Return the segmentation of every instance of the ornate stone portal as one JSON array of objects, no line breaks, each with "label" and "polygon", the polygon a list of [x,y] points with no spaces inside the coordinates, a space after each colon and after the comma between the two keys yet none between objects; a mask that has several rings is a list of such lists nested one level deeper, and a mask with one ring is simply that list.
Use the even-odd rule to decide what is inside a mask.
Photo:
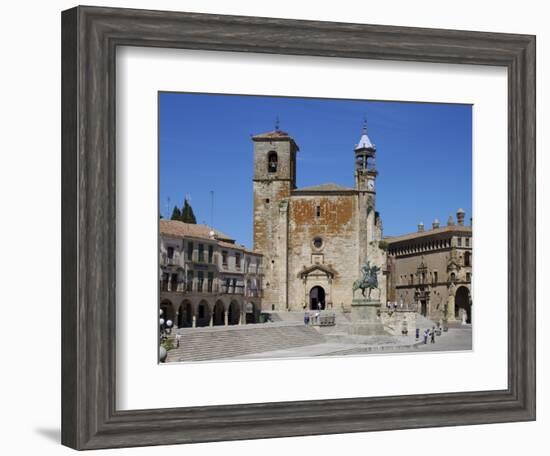
[{"label": "ornate stone portal", "polygon": [[[354,297],[356,290],[362,289],[362,297],[358,298],[353,297],[351,309],[352,323],[350,327],[350,331],[351,335],[366,336],[384,335],[387,334],[384,330],[380,317],[381,302],[380,301],[380,290],[378,287],[377,273],[381,270],[376,266],[371,266],[368,260],[362,268],[362,277],[354,282],[353,287]],[[372,290],[378,290],[378,299],[372,299],[371,294]],[[368,289],[368,294],[365,298],[365,290]]]}]

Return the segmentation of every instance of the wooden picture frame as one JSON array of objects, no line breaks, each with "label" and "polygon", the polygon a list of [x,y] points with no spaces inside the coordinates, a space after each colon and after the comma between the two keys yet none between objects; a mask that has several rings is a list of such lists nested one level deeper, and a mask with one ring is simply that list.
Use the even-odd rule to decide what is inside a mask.
[{"label": "wooden picture frame", "polygon": [[[62,443],[76,449],[90,449],[247,439],[535,420],[535,36],[382,26],[93,7],[78,7],[62,12]],[[371,59],[502,66],[508,69],[508,388],[504,390],[233,405],[120,411],[115,407],[115,153],[115,49],[121,45]]]}]

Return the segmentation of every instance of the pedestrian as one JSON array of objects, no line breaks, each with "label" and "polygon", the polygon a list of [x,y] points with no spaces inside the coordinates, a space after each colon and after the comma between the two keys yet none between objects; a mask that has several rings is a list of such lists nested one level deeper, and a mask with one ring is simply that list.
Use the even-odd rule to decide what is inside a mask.
[{"label": "pedestrian", "polygon": [[427,344],[428,337],[429,333],[429,329],[426,329],[424,332],[423,336],[424,340],[423,343],[426,344]]},{"label": "pedestrian", "polygon": [[431,338],[431,344],[434,344],[435,342],[435,326],[434,327],[433,325],[432,330],[430,334]]},{"label": "pedestrian", "polygon": [[420,339],[419,338],[420,333],[420,329],[418,328],[416,328],[415,337],[416,340]]},{"label": "pedestrian", "polygon": [[304,315],[304,323],[306,326],[309,325],[310,317],[309,312],[306,311]]},{"label": "pedestrian", "polygon": [[177,333],[176,336],[176,348],[179,348],[180,346],[181,334]]}]

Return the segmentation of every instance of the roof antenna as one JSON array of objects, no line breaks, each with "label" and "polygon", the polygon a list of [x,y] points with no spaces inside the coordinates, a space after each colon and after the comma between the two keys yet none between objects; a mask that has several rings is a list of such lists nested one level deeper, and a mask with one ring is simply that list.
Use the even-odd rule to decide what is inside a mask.
[{"label": "roof antenna", "polygon": [[211,201],[211,228],[213,228],[214,224],[214,191],[212,190],[210,191]]},{"label": "roof antenna", "polygon": [[275,123],[275,131],[280,131],[280,125],[279,118],[277,115]]},{"label": "roof antenna", "polygon": [[362,131],[364,134],[367,134],[367,118],[365,117],[363,122],[363,126]]},{"label": "roof antenna", "polygon": [[168,196],[165,208],[165,215],[168,220],[170,217],[170,200],[171,202],[170,196]]}]

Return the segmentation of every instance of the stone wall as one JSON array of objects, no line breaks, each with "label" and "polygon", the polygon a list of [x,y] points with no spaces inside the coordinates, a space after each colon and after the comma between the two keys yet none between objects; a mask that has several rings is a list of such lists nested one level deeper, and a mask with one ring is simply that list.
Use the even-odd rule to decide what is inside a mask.
[{"label": "stone wall", "polygon": [[381,308],[380,317],[385,330],[395,335],[401,335],[404,328],[408,330],[408,335],[414,335],[415,333],[417,317],[417,313],[412,310],[403,310],[399,309],[393,310],[389,310],[385,308]]},{"label": "stone wall", "polygon": [[[338,308],[351,305],[352,293],[352,285],[358,274],[357,251],[357,226],[355,217],[357,204],[356,195],[352,193],[348,195],[293,196],[290,201],[289,212],[288,247],[289,254],[288,263],[289,307],[294,311],[309,305],[309,291],[316,285],[322,286],[325,291],[327,308]],[[325,265],[336,272],[332,280],[320,270],[314,271],[305,278],[300,278],[299,275],[303,268],[315,264]],[[323,241],[319,249],[314,246],[314,238],[319,238]],[[320,216],[317,216],[317,207],[320,207]]]}]

